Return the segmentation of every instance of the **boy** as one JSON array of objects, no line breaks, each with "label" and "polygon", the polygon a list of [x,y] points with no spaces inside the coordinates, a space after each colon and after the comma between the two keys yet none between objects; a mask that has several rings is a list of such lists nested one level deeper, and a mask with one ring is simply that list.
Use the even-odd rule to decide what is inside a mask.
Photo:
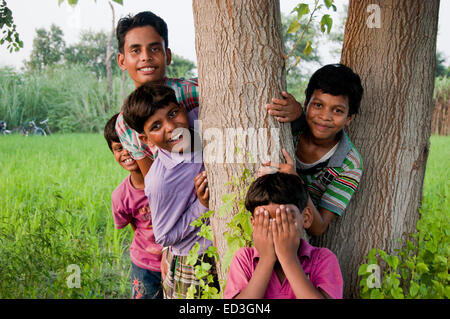
[{"label": "boy", "polygon": [[253,228],[253,235],[254,247],[245,247],[237,251],[231,263],[228,280],[225,290],[225,298],[265,299],[299,299],[342,298],[343,285],[342,276],[336,256],[329,249],[310,246],[308,242],[301,238],[303,230],[309,228],[313,221],[313,216],[307,204],[308,195],[300,178],[296,175],[283,173],[276,173],[262,176],[252,183],[246,196],[245,204],[247,209],[253,214],[251,220]]},{"label": "boy", "polygon": [[[193,221],[208,211],[209,194],[201,150],[195,150],[193,145],[199,145],[193,142],[195,135],[191,128],[193,120],[197,119],[197,109],[187,114],[185,108],[178,103],[174,92],[169,86],[147,83],[137,88],[126,100],[123,106],[123,115],[126,122],[139,133],[139,137],[147,146],[158,148],[158,155],[145,178],[145,193],[149,199],[154,231],[157,243],[165,247],[171,246],[167,251],[166,263],[169,270],[163,281],[164,298],[186,298],[188,289],[192,285],[199,287],[199,283],[194,274],[194,267],[187,264],[187,256],[190,250],[197,242],[200,246],[199,254],[203,253],[212,243],[198,236],[199,228],[189,225]],[[216,270],[213,266],[209,272],[216,277]],[[203,261],[214,264],[213,259],[206,261],[207,255]]]},{"label": "boy", "polygon": [[[177,101],[188,111],[198,107],[197,79],[183,80],[185,79],[170,79],[166,77],[166,68],[171,62],[171,51],[168,46],[168,31],[167,26],[163,19],[148,11],[139,13],[134,16],[128,16],[119,20],[116,31],[119,51],[117,59],[118,65],[122,70],[126,70],[134,82],[136,88],[147,82],[158,84],[164,84],[173,88],[176,93]],[[135,159],[145,177],[153,161],[154,156],[150,148],[139,140],[137,133],[124,122],[121,112],[115,126],[121,142],[130,153],[133,159]]]},{"label": "boy", "polygon": [[[296,172],[293,160],[284,149],[283,153],[287,164],[272,164],[271,167],[278,167],[278,171],[288,173],[297,174],[302,177],[312,201],[309,205],[314,216],[313,223],[309,229],[308,234],[317,236],[322,234],[336,215],[341,216],[358,186],[362,174],[363,166],[362,158],[344,130],[358,112],[363,90],[359,76],[346,66],[341,64],[325,65],[313,74],[307,86],[305,103],[306,109],[297,122],[299,126],[293,130],[298,133],[294,137],[296,152]],[[269,172],[268,167],[271,163],[266,163],[259,169],[259,175]],[[268,106],[270,113],[277,107],[275,103]]]},{"label": "boy", "polygon": [[156,244],[152,227],[152,223],[148,200],[144,192],[144,178],[135,160],[133,160],[127,150],[123,148],[115,131],[115,125],[118,114],[115,114],[107,123],[104,130],[104,136],[110,149],[114,156],[117,163],[131,173],[112,193],[112,208],[114,221],[116,229],[120,229],[130,224],[134,232],[133,240],[130,246],[130,254],[132,265],[131,273],[132,285],[131,297],[134,299],[162,299],[162,292],[160,266],[161,260],[161,251],[162,247]]}]

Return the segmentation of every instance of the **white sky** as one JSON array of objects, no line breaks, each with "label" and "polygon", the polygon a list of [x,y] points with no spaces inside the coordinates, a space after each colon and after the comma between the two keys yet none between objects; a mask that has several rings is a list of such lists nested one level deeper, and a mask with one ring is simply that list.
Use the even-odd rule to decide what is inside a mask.
[{"label": "white sky", "polygon": [[[24,47],[18,52],[9,53],[4,45],[0,47],[0,66],[12,65],[18,68],[22,66],[22,62],[29,57],[36,28],[46,27],[47,31],[52,23],[61,27],[64,32],[66,43],[71,44],[77,42],[80,30],[104,30],[109,32],[111,25],[111,12],[107,0],[78,0],[78,5],[74,8],[70,7],[65,0],[63,5],[58,6],[58,0],[7,0],[8,7],[12,10],[14,19]],[[134,14],[142,11],[149,10],[160,16],[167,22],[169,30],[169,45],[173,52],[196,62],[194,27],[192,11],[192,2],[188,0],[123,0],[123,6],[114,3],[116,14],[116,22],[120,17],[130,13]],[[450,30],[450,0],[441,0],[440,8],[439,27],[437,46],[438,50],[443,52],[447,59],[446,64],[450,65],[450,38],[447,34]],[[280,0],[281,11],[287,15],[301,0]],[[323,57],[323,64],[338,62],[327,53],[327,46],[322,46],[320,52]],[[338,11],[343,11],[343,5],[347,0],[336,0]],[[335,15],[334,24],[338,20]]]}]

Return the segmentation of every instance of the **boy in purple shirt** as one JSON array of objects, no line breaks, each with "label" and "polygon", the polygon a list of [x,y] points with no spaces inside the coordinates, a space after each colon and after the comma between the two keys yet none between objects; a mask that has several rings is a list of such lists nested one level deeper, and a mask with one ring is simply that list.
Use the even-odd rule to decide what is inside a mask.
[{"label": "boy in purple shirt", "polygon": [[[155,237],[158,244],[169,248],[166,259],[168,270],[163,282],[163,286],[165,298],[186,298],[188,289],[191,285],[198,286],[199,282],[195,277],[194,266],[188,265],[186,260],[190,250],[197,242],[200,246],[199,253],[200,255],[213,243],[196,235],[200,229],[189,224],[208,211],[209,193],[202,158],[202,153],[201,149],[195,151],[194,146],[201,143],[194,143],[194,137],[198,138],[191,128],[194,120],[198,118],[196,109],[187,114],[186,109],[178,103],[174,91],[169,86],[147,83],[137,88],[125,101],[122,110],[124,119],[132,129],[139,133],[139,137],[147,146],[158,148],[158,154],[145,178],[145,192],[149,199]],[[215,267],[211,267],[210,273],[217,276]],[[211,259],[210,264],[216,264]]]},{"label": "boy in purple shirt", "polygon": [[303,229],[311,226],[313,216],[310,209],[307,205],[308,196],[300,177],[291,174],[281,173],[263,175],[251,184],[247,194],[245,204],[247,209],[253,214],[252,219],[254,247],[241,249],[237,251],[231,263],[228,280],[225,290],[225,298],[265,299],[293,299],[342,298],[343,282],[341,273],[337,258],[330,250],[311,246],[307,241],[301,239]]},{"label": "boy in purple shirt", "polygon": [[115,227],[121,229],[130,224],[134,232],[133,240],[130,246],[132,290],[131,295],[132,299],[161,299],[163,295],[162,292],[160,267],[161,261],[161,253],[162,247],[155,242],[148,199],[144,192],[144,178],[135,160],[131,158],[130,154],[121,144],[115,129],[115,125],[118,114],[115,114],[107,123],[104,130],[104,136],[110,149],[119,165],[131,173],[112,193],[112,208]]}]

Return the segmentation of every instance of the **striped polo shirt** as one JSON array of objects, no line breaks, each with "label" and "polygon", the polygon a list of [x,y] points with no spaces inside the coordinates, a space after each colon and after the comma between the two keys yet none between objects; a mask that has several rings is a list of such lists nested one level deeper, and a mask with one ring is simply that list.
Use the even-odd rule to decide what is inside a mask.
[{"label": "striped polo shirt", "polygon": [[[139,160],[147,156],[154,158],[153,153],[150,147],[140,141],[138,137],[138,133],[127,125],[124,120],[122,112],[120,112],[116,122],[116,131],[121,143],[130,154],[133,159]],[[175,92],[178,103],[186,108],[187,113],[198,106],[198,78],[186,79],[164,78],[164,84],[172,88]]]},{"label": "striped polo shirt", "polygon": [[[362,158],[358,151],[350,140],[344,129],[339,133],[340,137],[340,141],[334,154],[326,161],[306,170],[301,170],[297,156],[296,161],[297,172],[306,184],[308,192],[314,204],[317,208],[322,207],[340,216],[341,216],[358,186],[360,181],[363,169],[363,163]],[[297,148],[298,135],[294,133],[295,137],[295,148]]]}]

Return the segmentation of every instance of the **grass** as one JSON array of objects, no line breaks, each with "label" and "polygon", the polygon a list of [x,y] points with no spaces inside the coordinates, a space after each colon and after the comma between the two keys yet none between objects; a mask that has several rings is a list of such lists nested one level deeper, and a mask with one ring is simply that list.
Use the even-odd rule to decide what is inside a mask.
[{"label": "grass", "polygon": [[[111,192],[128,173],[117,165],[101,135],[87,134],[71,134],[45,137],[2,136],[0,143],[4,155],[0,159],[2,170],[2,182],[0,186],[0,278],[0,298],[94,298],[127,297],[129,293],[128,275],[129,267],[128,247],[131,239],[131,231],[114,229],[111,211],[110,199]],[[66,282],[69,275],[66,268],[73,263],[81,268],[81,289],[69,289]]]},{"label": "grass", "polygon": [[[116,164],[101,134],[65,134],[46,137],[0,136],[0,146],[3,154],[0,158],[1,175],[0,194],[0,298],[128,298],[130,289],[129,278],[130,265],[129,250],[132,234],[130,228],[115,230],[113,223],[110,200],[111,192],[128,173]],[[450,198],[449,193],[450,137],[432,136],[424,187],[424,195],[421,220],[428,221],[449,216]],[[68,271],[68,265],[77,264],[81,270],[81,288],[68,288],[67,281],[72,273]]]}]

